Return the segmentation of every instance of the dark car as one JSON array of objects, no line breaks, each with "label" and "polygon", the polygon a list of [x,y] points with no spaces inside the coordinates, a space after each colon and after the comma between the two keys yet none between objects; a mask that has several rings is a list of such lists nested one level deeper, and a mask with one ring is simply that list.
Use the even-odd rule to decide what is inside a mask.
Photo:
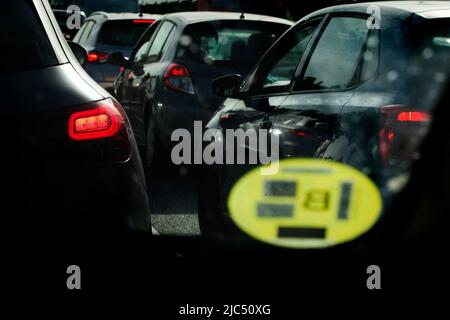
[{"label": "dark car", "polygon": [[70,6],[75,5],[79,7],[81,11],[85,16],[89,16],[93,13],[97,11],[101,11],[113,13],[139,13],[140,11],[139,0],[50,0],[50,6],[54,9],[66,10]]},{"label": "dark car", "polygon": [[[414,2],[406,1],[365,3],[331,7],[313,13],[302,19],[281,38],[265,55],[243,83],[237,74],[216,79],[213,85],[215,91],[229,97],[207,126],[223,132],[227,129],[267,129],[266,141],[279,137],[279,158],[316,158],[334,160],[355,167],[373,180],[384,194],[385,206],[389,205],[389,195],[393,192],[392,177],[401,177],[419,155],[419,147],[431,120],[432,109],[447,79],[450,51],[450,2]],[[233,226],[227,217],[227,200],[231,188],[252,166],[226,164],[203,167],[200,181],[199,215],[202,229],[205,233],[214,234]],[[373,13],[380,11],[379,22],[373,20]],[[248,144],[237,145],[248,152]]]},{"label": "dark car", "polygon": [[146,29],[156,21],[160,17],[159,15],[97,12],[89,16],[76,35],[73,40],[87,50],[88,54],[88,65],[86,69],[89,75],[104,88],[110,92],[113,92],[113,84],[120,71],[120,67],[109,64],[108,61],[109,55],[114,52],[121,52],[125,57],[129,57],[134,46]]},{"label": "dark car", "polygon": [[2,190],[2,209],[5,225],[20,233],[24,231],[35,232],[44,236],[48,230],[74,231],[81,235],[84,230],[93,230],[100,233],[115,230],[150,230],[150,219],[144,174],[134,137],[127,117],[119,103],[88,76],[77,61],[86,61],[86,51],[71,42],[70,47],[57,27],[57,22],[47,1],[35,0],[17,0],[5,3],[0,13],[1,64],[0,69],[0,84],[2,96],[0,107],[2,123],[0,131],[3,138],[3,149],[1,162]]},{"label": "dark car", "polygon": [[[150,166],[154,154],[159,156],[163,153],[168,153],[171,147],[171,135],[174,130],[181,128],[193,131],[194,120],[207,122],[223,99],[215,95],[211,88],[211,81],[216,77],[230,73],[246,74],[270,46],[292,23],[286,20],[271,17],[247,14],[243,16],[239,13],[195,12],[183,12],[165,15],[144,34],[128,61],[119,55],[111,58],[117,64],[124,66],[125,70],[120,74],[115,84],[115,94],[124,107],[130,119],[139,145],[145,149],[148,166]],[[155,146],[158,151],[154,152]]]}]

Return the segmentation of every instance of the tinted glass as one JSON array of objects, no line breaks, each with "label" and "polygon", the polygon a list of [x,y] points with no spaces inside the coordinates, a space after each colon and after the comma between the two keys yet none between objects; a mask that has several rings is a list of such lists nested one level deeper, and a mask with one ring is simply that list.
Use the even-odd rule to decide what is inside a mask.
[{"label": "tinted glass", "polygon": [[264,81],[263,88],[266,89],[277,87],[282,87],[289,86],[291,83],[300,60],[307,47],[307,46],[310,41],[316,26],[314,23],[298,30],[294,36],[298,39],[298,43],[286,53],[280,57],[280,59],[269,73]]},{"label": "tinted glass", "polygon": [[245,91],[250,90],[252,94],[261,94],[285,91],[289,89],[292,80],[300,60],[310,41],[314,32],[319,24],[320,20],[313,21],[296,27],[285,35],[267,54],[260,63],[257,70],[250,76],[244,87]]},{"label": "tinted glass", "polygon": [[94,27],[95,23],[93,21],[90,21],[86,22],[86,27],[85,27],[83,32],[81,36],[78,41],[80,42],[78,43],[82,43],[86,42],[90,35],[93,27]]},{"label": "tinted glass", "polygon": [[161,26],[153,40],[150,49],[148,56],[149,60],[158,60],[158,59],[161,54],[169,36],[174,28],[174,24],[170,22],[166,21],[161,25]]},{"label": "tinted glass", "polygon": [[149,28],[145,32],[142,36],[142,37],[137,44],[135,48],[135,52],[133,60],[135,62],[144,62],[147,58],[150,47],[152,37],[154,33],[158,27],[160,22],[158,21],[157,21]]},{"label": "tinted glass", "polygon": [[427,67],[432,68],[434,72],[440,71],[441,72],[448,72],[448,58],[450,55],[450,19],[435,19],[418,25],[413,28],[412,37],[412,41],[415,53],[416,63],[427,63]]},{"label": "tinted glass", "polygon": [[331,19],[323,33],[312,55],[301,84],[301,88],[306,90],[325,89],[338,89],[348,87],[352,81],[361,57],[369,30],[367,27],[367,21],[364,19],[349,17],[337,17]]},{"label": "tinted glass", "polygon": [[87,24],[88,23],[84,23],[81,27],[79,31],[76,34],[73,40],[75,42],[79,43],[80,40],[83,35],[85,30],[86,30]]},{"label": "tinted glass", "polygon": [[16,72],[48,66],[57,64],[56,57],[38,17],[31,4],[31,1],[9,1],[4,3],[0,12],[0,41],[1,45],[0,62],[0,73],[5,73]]},{"label": "tinted glass", "polygon": [[193,60],[207,64],[222,63],[230,63],[236,65],[246,65],[250,67],[254,65],[264,53],[273,43],[289,26],[281,24],[245,21],[217,21],[213,22],[198,23],[188,26],[185,30],[178,50],[177,57],[188,60]]},{"label": "tinted glass", "polygon": [[136,23],[132,20],[121,20],[117,21],[109,21],[103,24],[97,40],[99,43],[108,45],[123,46],[130,47],[134,46],[144,31],[149,27],[149,23]]}]

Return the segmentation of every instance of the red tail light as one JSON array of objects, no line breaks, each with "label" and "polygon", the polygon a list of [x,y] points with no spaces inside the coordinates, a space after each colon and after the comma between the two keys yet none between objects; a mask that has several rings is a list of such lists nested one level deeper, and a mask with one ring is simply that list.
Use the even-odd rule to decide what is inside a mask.
[{"label": "red tail light", "polygon": [[177,91],[193,95],[194,93],[194,89],[192,80],[190,76],[189,70],[184,66],[177,64],[171,64],[166,71],[164,75],[164,82],[167,87],[176,91]]},{"label": "red tail light", "polygon": [[107,61],[109,57],[109,54],[104,52],[98,52],[92,51],[88,53],[88,62],[91,63],[95,62],[102,63]]},{"label": "red tail light", "polygon": [[153,19],[137,19],[132,21],[134,22],[132,23],[137,24],[152,24],[156,21]]},{"label": "red tail light", "polygon": [[70,139],[78,141],[83,140],[93,140],[106,138],[116,136],[125,126],[125,117],[116,107],[114,103],[111,99],[108,99],[97,103],[87,110],[72,113],[69,120],[68,130]]},{"label": "red tail light", "polygon": [[419,122],[430,121],[430,116],[429,114],[425,112],[410,111],[408,112],[400,112],[397,117],[397,120],[401,122]]},{"label": "red tail light", "polygon": [[379,135],[380,141],[380,149],[382,160],[385,165],[396,163],[400,161],[411,160],[417,157],[420,145],[428,130],[428,125],[431,120],[431,115],[423,111],[418,111],[411,107],[399,105],[389,105],[381,108],[381,124],[382,128]]}]

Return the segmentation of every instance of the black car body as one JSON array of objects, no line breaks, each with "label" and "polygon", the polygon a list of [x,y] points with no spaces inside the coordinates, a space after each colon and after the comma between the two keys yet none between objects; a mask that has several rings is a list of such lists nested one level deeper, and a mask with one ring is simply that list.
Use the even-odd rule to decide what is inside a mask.
[{"label": "black car body", "polygon": [[1,117],[4,122],[0,130],[5,142],[1,163],[2,179],[2,209],[6,225],[19,233],[23,231],[37,232],[42,235],[51,230],[64,233],[70,230],[82,234],[86,229],[101,233],[116,230],[150,230],[150,219],[144,174],[133,134],[127,118],[119,103],[89,77],[78,62],[59,29],[47,0],[16,0],[5,4],[2,9],[0,23],[9,27],[8,33],[2,33],[6,29],[2,25],[1,42],[2,54],[0,71],[1,103]]},{"label": "black car body", "polygon": [[[229,129],[268,129],[268,140],[276,134],[279,138],[279,155],[281,159],[294,157],[330,159],[350,165],[365,173],[376,183],[384,195],[385,205],[389,205],[389,196],[392,192],[386,181],[407,172],[413,160],[417,159],[421,140],[427,131],[435,102],[447,80],[450,36],[450,3],[442,1],[407,2],[378,2],[338,6],[324,9],[311,14],[302,19],[281,38],[265,55],[243,84],[239,92],[226,101],[206,127],[223,131]],[[253,166],[233,165],[215,165],[202,167],[199,206],[200,222],[204,231],[220,232],[223,225],[227,225],[227,200],[231,187]],[[216,80],[214,86],[218,92],[235,82],[231,87],[238,88],[242,84],[235,75]],[[374,21],[374,12],[379,14]]]},{"label": "black car body", "polygon": [[125,70],[120,74],[115,83],[115,94],[126,110],[131,122],[139,145],[147,149],[147,160],[150,165],[153,155],[154,146],[160,147],[161,152],[167,152],[172,147],[171,136],[173,131],[180,128],[193,132],[194,121],[208,121],[223,99],[215,95],[211,88],[212,79],[228,73],[236,73],[246,74],[268,48],[292,23],[286,20],[266,16],[248,15],[243,16],[239,13],[193,12],[182,12],[165,15],[145,33],[136,47],[129,61],[117,62],[125,66]]},{"label": "black car body", "polygon": [[136,43],[147,28],[157,20],[161,16],[157,15],[125,13],[116,13],[96,12],[90,15],[75,36],[73,40],[84,48],[88,53],[88,65],[85,69],[91,77],[99,84],[109,92],[113,93],[113,84],[120,71],[120,67],[109,64],[108,59],[109,55],[114,52],[121,52],[126,58],[130,57],[131,52]]}]

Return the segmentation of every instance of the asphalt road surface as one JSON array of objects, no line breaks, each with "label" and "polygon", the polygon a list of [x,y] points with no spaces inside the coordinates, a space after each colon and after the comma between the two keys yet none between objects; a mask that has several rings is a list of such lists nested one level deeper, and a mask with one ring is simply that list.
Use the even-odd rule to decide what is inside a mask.
[{"label": "asphalt road surface", "polygon": [[185,236],[200,235],[198,219],[197,201],[198,195],[198,181],[195,173],[188,173],[187,169],[183,168],[182,169],[172,166],[164,168],[155,168],[150,176],[149,183],[149,195],[152,218],[152,224],[155,232],[164,235]]}]

